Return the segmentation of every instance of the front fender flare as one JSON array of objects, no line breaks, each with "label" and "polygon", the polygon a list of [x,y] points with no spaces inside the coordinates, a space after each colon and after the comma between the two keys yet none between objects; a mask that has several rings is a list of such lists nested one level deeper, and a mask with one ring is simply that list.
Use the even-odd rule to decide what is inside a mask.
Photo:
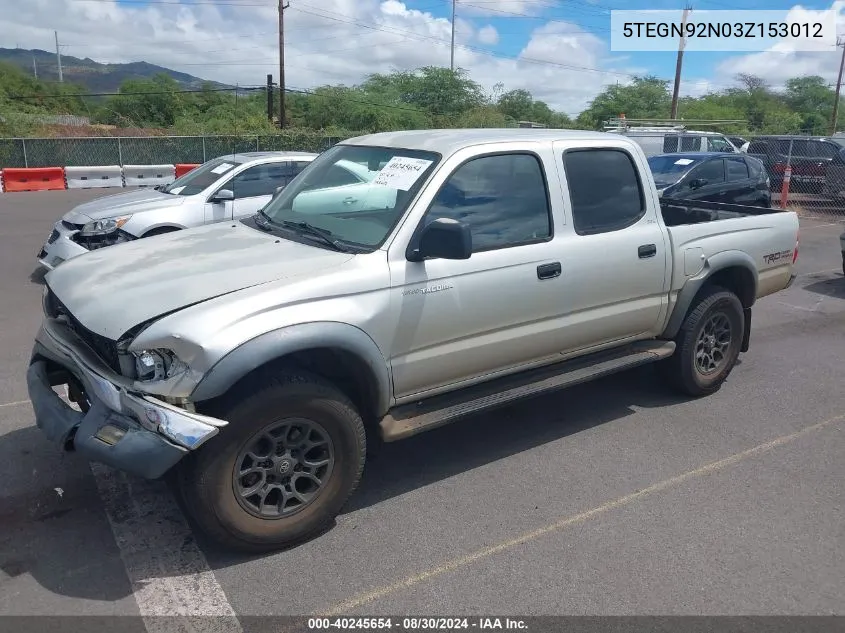
[{"label": "front fender flare", "polygon": [[375,383],[377,412],[384,414],[389,408],[393,397],[391,376],[388,362],[372,338],[362,330],[354,326],[338,322],[316,322],[285,327],[268,332],[251,339],[229,352],[215,363],[193,390],[190,399],[196,403],[222,395],[234,384],[251,371],[269,362],[295,352],[318,348],[336,348],[353,354],[366,364]]},{"label": "front fender flare", "polygon": [[[675,337],[680,329],[694,299],[703,286],[718,272],[729,268],[740,267],[748,271],[751,277],[753,285],[751,296],[753,305],[757,292],[757,268],[751,256],[742,251],[731,250],[717,253],[707,258],[701,270],[694,276],[686,280],[678,295],[676,304],[661,338],[671,339]],[[751,308],[748,304],[745,308]]]}]

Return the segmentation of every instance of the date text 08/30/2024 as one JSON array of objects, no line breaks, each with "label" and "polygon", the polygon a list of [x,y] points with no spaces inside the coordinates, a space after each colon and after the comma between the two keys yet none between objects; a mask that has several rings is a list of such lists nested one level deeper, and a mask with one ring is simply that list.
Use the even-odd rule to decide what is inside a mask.
[{"label": "date text 08/30/2024", "polygon": [[515,618],[489,617],[476,617],[472,618],[462,617],[404,617],[400,618],[380,617],[338,617],[334,618],[308,618],[308,630],[315,631],[338,629],[365,631],[392,630],[405,631],[428,630],[527,630],[528,626],[524,620]]}]

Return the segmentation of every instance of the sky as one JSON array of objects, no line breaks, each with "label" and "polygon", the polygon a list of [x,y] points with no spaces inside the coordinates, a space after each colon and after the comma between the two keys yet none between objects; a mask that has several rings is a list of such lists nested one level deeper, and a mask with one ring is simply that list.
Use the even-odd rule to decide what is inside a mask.
[{"label": "sky", "polygon": [[[62,54],[104,62],[146,61],[211,80],[240,85],[263,85],[269,72],[278,80],[278,17],[276,0],[2,0],[5,9],[0,28],[0,47],[55,49],[54,30],[58,32]],[[455,63],[488,91],[526,89],[555,109],[576,117],[605,86],[630,82],[633,76],[649,74],[668,79],[675,75],[675,52],[619,52],[610,47],[610,11],[624,9],[681,9],[683,0],[456,0]],[[427,65],[449,66],[452,0],[290,0],[285,13],[286,86],[305,90],[326,84],[354,85],[371,73],[411,69]],[[776,88],[792,77],[818,74],[835,84],[841,53],[833,46],[820,52],[795,52],[780,44],[773,50],[757,52],[686,52],[680,96],[696,96],[735,85],[736,73],[758,74]],[[797,7],[837,11],[837,31],[845,36],[845,2],[808,1],[800,5],[791,0],[692,0],[693,14],[698,10],[793,10]]]}]

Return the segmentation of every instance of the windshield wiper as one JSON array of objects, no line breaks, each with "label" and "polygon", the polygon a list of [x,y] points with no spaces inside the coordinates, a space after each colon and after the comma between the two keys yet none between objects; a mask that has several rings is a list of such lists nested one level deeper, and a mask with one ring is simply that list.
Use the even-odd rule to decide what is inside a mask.
[{"label": "windshield wiper", "polygon": [[325,244],[329,245],[335,250],[342,252],[348,252],[348,249],[340,242],[332,237],[331,231],[314,226],[306,222],[296,222],[287,220],[281,222],[281,225],[292,230],[298,230],[303,233],[317,238]]},{"label": "windshield wiper", "polygon": [[258,227],[263,230],[268,231],[272,231],[272,226],[273,222],[271,218],[262,210],[264,209],[259,209],[255,218],[255,222]]}]

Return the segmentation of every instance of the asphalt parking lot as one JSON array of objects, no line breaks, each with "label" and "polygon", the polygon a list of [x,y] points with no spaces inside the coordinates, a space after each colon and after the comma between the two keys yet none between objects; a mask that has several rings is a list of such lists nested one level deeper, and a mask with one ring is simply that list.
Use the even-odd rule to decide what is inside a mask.
[{"label": "asphalt parking lot", "polygon": [[296,549],[259,557],[236,556],[212,549],[193,533],[164,485],[127,478],[84,462],[51,446],[35,427],[23,375],[40,318],[41,278],[35,271],[35,255],[58,217],[73,205],[104,194],[93,190],[0,195],[0,593],[0,614],[281,615],[324,613],[380,615],[428,615],[845,614],[845,290],[838,239],[845,226],[834,218],[802,219],[798,277],[793,287],[755,306],[750,349],[719,393],[697,401],[671,396],[649,366],[448,426],[388,447],[367,466],[361,487],[331,530]]}]

